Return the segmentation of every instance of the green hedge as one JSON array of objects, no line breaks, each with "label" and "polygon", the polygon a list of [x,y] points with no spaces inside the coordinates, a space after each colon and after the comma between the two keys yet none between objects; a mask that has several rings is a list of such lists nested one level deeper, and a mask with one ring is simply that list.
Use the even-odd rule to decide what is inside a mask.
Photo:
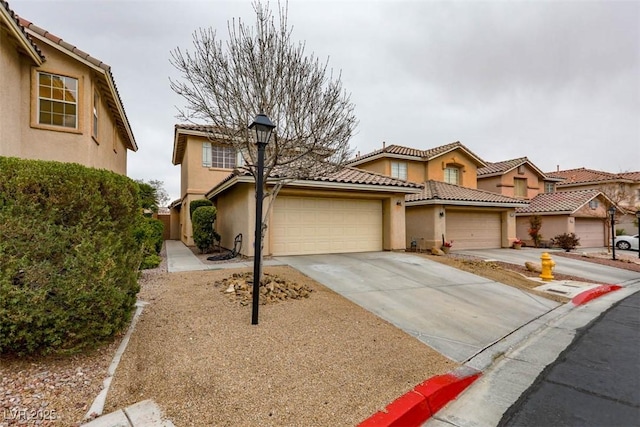
[{"label": "green hedge", "polygon": [[137,281],[142,251],[135,232],[141,220],[138,187],[135,182],[124,176],[107,171],[88,168],[75,164],[26,160],[0,157],[0,353],[30,354],[35,353],[72,353],[93,345],[123,329],[129,321],[139,288]]},{"label": "green hedge", "polygon": [[213,206],[201,206],[194,210],[192,217],[193,238],[196,245],[202,253],[208,253],[213,247],[215,241],[220,239],[219,235],[214,231],[213,227],[217,214],[217,209]]},{"label": "green hedge", "polygon": [[142,261],[140,269],[148,269],[157,267],[161,263],[161,258],[159,255],[162,247],[164,226],[163,222],[157,219],[144,217],[136,229],[136,238],[142,248]]}]

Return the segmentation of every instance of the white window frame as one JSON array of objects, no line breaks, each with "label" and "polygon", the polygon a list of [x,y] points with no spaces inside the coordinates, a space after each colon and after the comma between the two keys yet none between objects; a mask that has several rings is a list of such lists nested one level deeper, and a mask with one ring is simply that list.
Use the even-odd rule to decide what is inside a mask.
[{"label": "white window frame", "polygon": [[407,180],[407,163],[405,162],[398,162],[392,161],[391,164],[391,175],[393,178],[404,179],[402,180]]},{"label": "white window frame", "polygon": [[554,193],[555,191],[555,187],[554,183],[550,182],[546,182],[545,185],[545,193]]},{"label": "white window frame", "polygon": [[446,166],[444,172],[444,182],[451,184],[458,185],[460,185],[460,170],[458,167],[452,166]]},{"label": "white window frame", "polygon": [[590,209],[594,210],[598,208],[599,204],[598,200],[596,199],[591,199],[588,204]]},{"label": "white window frame", "polygon": [[[78,104],[79,80],[76,78],[43,71],[36,72],[37,104],[37,111],[36,120],[39,125],[50,126],[65,129],[72,129],[77,130],[79,121],[79,106]],[[54,124],[53,119],[54,115],[61,115],[54,111],[53,104],[58,104],[62,106],[63,111],[62,116],[62,120],[63,124]],[[41,76],[49,76],[52,83],[49,87],[41,85]],[[63,99],[58,99],[53,96],[54,90],[62,90],[63,95]],[[42,111],[42,105],[46,102],[51,102],[51,111]],[[71,114],[64,114],[67,106],[75,106],[75,113]],[[42,89],[50,88],[51,93],[49,97],[43,96]],[[53,81],[57,79],[62,82],[63,87],[61,88],[54,86]],[[42,114],[50,114],[51,118],[49,122],[43,121]],[[75,81],[75,89],[67,89],[67,84]],[[67,118],[73,118],[73,126],[65,124]],[[72,100],[67,99],[68,95]]]},{"label": "white window frame", "polygon": [[94,90],[93,99],[93,115],[92,130],[92,134],[93,138],[97,141],[99,134],[99,112],[100,96],[96,89]]},{"label": "white window frame", "polygon": [[202,151],[202,166],[204,167],[222,169],[233,169],[240,163],[238,160],[238,154],[232,145],[215,145],[210,142],[203,142]]}]

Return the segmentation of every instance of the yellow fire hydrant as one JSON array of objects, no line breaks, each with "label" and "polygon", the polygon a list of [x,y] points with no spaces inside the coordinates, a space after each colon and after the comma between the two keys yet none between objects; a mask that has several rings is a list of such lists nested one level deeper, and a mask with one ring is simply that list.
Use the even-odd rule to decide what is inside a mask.
[{"label": "yellow fire hydrant", "polygon": [[554,262],[549,254],[545,252],[541,256],[541,274],[538,276],[544,281],[550,281],[554,279],[553,274],[552,276],[552,271],[556,263]]}]

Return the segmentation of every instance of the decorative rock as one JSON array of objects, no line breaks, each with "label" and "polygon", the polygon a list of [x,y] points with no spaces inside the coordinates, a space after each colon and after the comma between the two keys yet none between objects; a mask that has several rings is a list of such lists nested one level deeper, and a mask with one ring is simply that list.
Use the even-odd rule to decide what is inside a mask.
[{"label": "decorative rock", "polygon": [[444,256],[445,254],[442,250],[435,246],[431,248],[431,254],[434,255],[440,256]]},{"label": "decorative rock", "polygon": [[525,261],[525,266],[527,269],[528,270],[532,272],[541,273],[541,265],[536,263],[527,261],[526,263]]},{"label": "decorative rock", "polygon": [[223,292],[228,293],[232,293],[236,291],[235,286],[234,288],[234,284],[230,284],[228,288]]}]

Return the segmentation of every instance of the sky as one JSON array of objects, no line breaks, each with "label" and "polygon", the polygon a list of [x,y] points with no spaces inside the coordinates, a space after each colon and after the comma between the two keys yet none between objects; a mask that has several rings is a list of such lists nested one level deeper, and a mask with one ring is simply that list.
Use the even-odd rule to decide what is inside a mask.
[{"label": "sky", "polygon": [[[289,0],[287,17],[293,29],[293,40],[306,42],[306,52],[329,62],[329,68],[341,72],[344,90],[350,93],[359,125],[349,145],[362,155],[382,147],[383,142],[426,150],[458,140],[485,161],[494,162],[527,156],[543,172],[584,167],[611,172],[640,171],[640,1],[441,1]],[[228,22],[235,17],[253,23],[255,15],[250,1],[52,0],[9,0],[9,5],[17,14],[110,65],[139,150],[128,155],[128,176],[134,179],[161,180],[172,201],[180,197],[180,167],[172,164],[173,137],[178,107],[184,107],[184,101],[170,89],[169,78],[180,78],[169,60],[172,49],[192,49],[195,30],[212,27],[225,40]]]}]

